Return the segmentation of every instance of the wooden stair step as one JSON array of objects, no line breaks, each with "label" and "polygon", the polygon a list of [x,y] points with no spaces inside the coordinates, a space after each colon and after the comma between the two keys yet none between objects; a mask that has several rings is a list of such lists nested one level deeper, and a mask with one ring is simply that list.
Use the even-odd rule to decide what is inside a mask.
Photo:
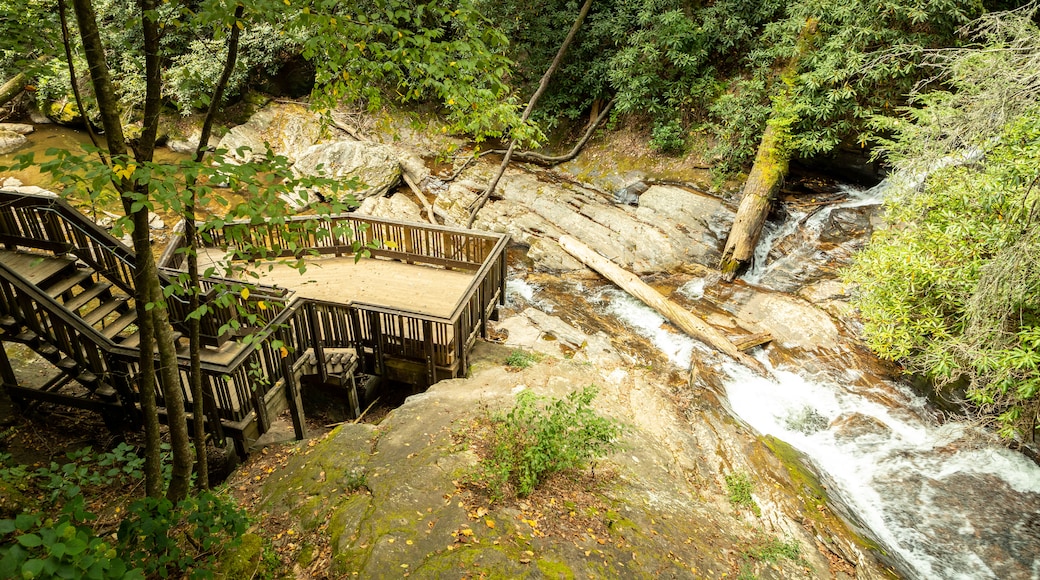
[{"label": "wooden stair step", "polygon": [[118,393],[113,387],[102,382],[93,392],[95,396],[107,402],[115,402],[118,398]]},{"label": "wooden stair step", "polygon": [[[127,337],[121,342],[120,341],[120,346],[135,348],[140,345],[140,332],[136,332],[131,335]],[[175,341],[179,339],[183,336],[180,332],[174,330],[173,336]]]},{"label": "wooden stair step", "polygon": [[59,349],[48,343],[42,342],[36,346],[37,352],[46,357],[48,356],[52,356],[59,353]]},{"label": "wooden stair step", "polygon": [[96,308],[82,317],[87,324],[92,326],[97,323],[102,321],[106,317],[128,301],[128,297],[117,297],[109,300],[101,304]]},{"label": "wooden stair step", "polygon": [[73,370],[79,367],[79,363],[75,360],[68,357],[64,357],[55,363],[56,366],[67,371]]},{"label": "wooden stair step", "polygon": [[101,331],[103,335],[110,339],[114,338],[121,332],[132,324],[136,323],[137,317],[136,309],[130,309],[128,312],[124,313],[118,318],[107,325]]},{"label": "wooden stair step", "polygon": [[57,298],[77,285],[91,278],[94,273],[91,269],[76,268],[78,269],[69,276],[61,279],[52,285],[46,288],[45,292],[53,298]]},{"label": "wooden stair step", "polygon": [[101,282],[88,288],[65,303],[65,307],[71,311],[76,311],[85,305],[93,299],[97,298],[113,287],[109,282]]},{"label": "wooden stair step", "polygon": [[12,327],[18,326],[18,321],[14,317],[10,316],[2,316],[0,319],[0,326],[10,329]]},{"label": "wooden stair step", "polygon": [[93,373],[89,371],[83,371],[76,376],[77,381],[85,386],[89,386],[94,384],[98,382],[98,377]]},{"label": "wooden stair step", "polygon": [[16,341],[28,344],[33,342],[38,339],[38,335],[34,332],[30,330],[25,330],[18,333],[14,338]]}]

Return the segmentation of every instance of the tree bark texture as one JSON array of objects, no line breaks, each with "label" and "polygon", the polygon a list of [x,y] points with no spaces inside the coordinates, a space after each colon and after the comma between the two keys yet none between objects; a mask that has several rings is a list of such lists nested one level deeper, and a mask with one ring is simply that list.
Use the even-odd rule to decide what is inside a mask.
[{"label": "tree bark texture", "polygon": [[[559,67],[566,52],[581,26],[591,7],[593,0],[585,0],[580,12],[560,47],[549,68],[545,71],[535,92],[531,97],[522,115],[521,123],[526,123],[530,116],[538,100],[547,88],[552,76]],[[466,228],[471,228],[477,214],[493,193],[509,163],[516,146],[516,139],[512,138],[506,151],[499,169],[486,189],[470,208],[470,216]]]},{"label": "tree bark texture", "polygon": [[783,141],[788,137],[782,129],[778,130],[772,125],[768,125],[760,143],[753,166],[743,189],[743,195],[725,245],[719,267],[727,281],[731,281],[750,265],[773,199],[778,191],[789,168],[790,150]]},{"label": "tree bark texture", "polygon": [[797,40],[795,52],[781,71],[776,85],[780,88],[774,95],[770,117],[758,148],[753,166],[743,189],[743,195],[720,260],[719,267],[727,281],[731,281],[749,267],[773,199],[780,188],[787,174],[792,153],[791,142],[791,126],[797,119],[791,103],[792,90],[795,84],[799,62],[811,47],[817,29],[816,20],[810,19],[805,24]]},{"label": "tree bark texture", "polygon": [[[139,312],[138,323],[140,338],[139,372],[136,378],[141,403],[146,441],[145,466],[146,493],[150,498],[162,495],[163,483],[161,475],[160,426],[155,396],[154,333],[152,318],[144,311],[151,295],[149,284],[158,284],[154,269],[141,268],[141,263],[135,264],[135,301]],[[114,163],[127,162],[127,148],[119,116],[119,108],[96,21],[96,15],[91,0],[73,0],[73,6],[92,84],[98,104],[110,157]],[[131,211],[133,200],[132,189],[128,183],[117,183],[126,215],[132,216],[135,232],[133,243],[139,263],[143,255],[151,258],[150,242],[147,238],[147,209],[142,218]]]},{"label": "tree bark texture", "polygon": [[[189,330],[190,388],[192,395],[194,426],[193,438],[196,454],[197,486],[202,489],[208,489],[208,461],[204,415],[204,400],[206,396],[203,392],[201,365],[201,318],[191,318],[187,321]],[[223,70],[213,91],[194,157],[195,163],[201,163],[204,158],[217,111],[236,63],[241,29],[237,24],[244,12],[244,6],[238,5],[235,11]],[[188,277],[191,286],[188,290],[189,302],[188,312],[195,312],[200,306],[200,278],[197,253],[196,216],[197,193],[195,180],[191,178],[185,183],[190,198],[185,206],[185,242],[187,247]]]},{"label": "tree bark texture", "polygon": [[752,369],[764,374],[765,370],[759,362],[743,352],[718,330],[706,322],[665,297],[631,273],[603,257],[581,242],[569,236],[563,236],[558,240],[561,247],[584,264],[598,272],[631,295],[637,298],[663,316],[687,334],[696,339],[729,356]]},{"label": "tree bark texture", "polygon": [[27,81],[27,75],[24,73],[19,73],[0,86],[0,106],[4,105],[16,97],[23,91]]}]

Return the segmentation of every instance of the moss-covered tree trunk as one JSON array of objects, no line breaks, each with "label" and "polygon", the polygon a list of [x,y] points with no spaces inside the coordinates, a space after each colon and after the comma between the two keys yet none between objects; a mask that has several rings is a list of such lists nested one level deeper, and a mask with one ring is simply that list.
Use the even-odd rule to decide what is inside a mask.
[{"label": "moss-covered tree trunk", "polygon": [[720,268],[727,280],[731,281],[750,266],[752,259],[773,199],[778,191],[789,168],[790,150],[787,144],[790,138],[789,131],[774,124],[770,123],[763,134],[752,169],[744,186],[742,199],[739,205],[734,223],[730,230],[720,263]]},{"label": "moss-covered tree trunk", "polygon": [[749,267],[772,202],[789,170],[789,163],[793,152],[791,127],[797,118],[792,101],[792,97],[798,66],[802,56],[810,49],[816,29],[816,20],[809,20],[805,24],[797,42],[795,54],[789,59],[779,75],[778,91],[774,93],[772,110],[757,151],[754,163],[745,185],[734,223],[728,235],[719,267],[727,281],[731,281]]}]

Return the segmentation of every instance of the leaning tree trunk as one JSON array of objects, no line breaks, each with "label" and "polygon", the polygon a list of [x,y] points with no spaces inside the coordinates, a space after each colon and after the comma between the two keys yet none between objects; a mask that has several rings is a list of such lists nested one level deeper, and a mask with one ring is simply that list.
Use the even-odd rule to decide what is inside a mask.
[{"label": "leaning tree trunk", "polygon": [[779,92],[774,95],[772,110],[760,143],[752,169],[745,184],[735,220],[727,239],[719,266],[726,280],[731,281],[750,266],[754,253],[772,202],[788,172],[791,155],[791,127],[798,118],[793,114],[791,98],[799,61],[812,45],[812,39],[816,31],[816,20],[810,19],[803,28],[798,39],[795,53],[780,73]]},{"label": "leaning tree trunk", "polygon": [[[193,400],[194,431],[193,436],[196,452],[197,486],[201,489],[209,489],[209,474],[204,416],[204,398],[208,395],[203,392],[201,362],[201,318],[192,316],[187,322],[189,329],[190,388]],[[189,197],[184,209],[185,237],[187,251],[189,290],[189,312],[195,312],[200,306],[200,296],[201,290],[197,248],[196,205],[198,201],[196,180],[190,176],[185,182]],[[194,156],[194,161],[201,164],[206,152],[218,108],[236,64],[241,28],[232,24],[223,71],[214,88]],[[234,22],[240,22],[244,12],[244,6],[239,4],[234,11]]]},{"label": "leaning tree trunk", "polygon": [[0,88],[0,107],[13,99],[23,91],[28,79],[26,74],[23,72],[17,74],[6,82]]},{"label": "leaning tree trunk", "polygon": [[[155,369],[153,349],[154,329],[151,318],[144,310],[152,295],[151,285],[157,285],[149,238],[147,208],[131,211],[135,196],[132,185],[126,178],[114,183],[119,190],[126,215],[131,217],[134,225],[133,244],[139,263],[135,265],[135,300],[140,313],[138,322],[140,337],[138,386],[146,436],[145,471],[146,494],[151,497],[159,497],[162,491],[159,418],[155,396]],[[105,134],[106,142],[113,165],[129,165],[127,146],[119,116],[119,108],[91,0],[73,0],[73,6]],[[153,265],[152,269],[147,268],[148,261]]]},{"label": "leaning tree trunk", "polygon": [[770,209],[771,203],[788,171],[790,158],[790,150],[787,143],[791,134],[785,129],[779,129],[773,124],[768,124],[761,140],[754,164],[743,189],[743,196],[738,208],[735,220],[729,233],[720,263],[720,269],[727,281],[731,281],[749,266],[762,230]]}]

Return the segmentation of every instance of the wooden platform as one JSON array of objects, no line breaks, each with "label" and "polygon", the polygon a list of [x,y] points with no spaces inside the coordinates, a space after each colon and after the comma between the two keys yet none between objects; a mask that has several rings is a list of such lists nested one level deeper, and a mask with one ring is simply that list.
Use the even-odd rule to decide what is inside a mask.
[{"label": "wooden platform", "polygon": [[[440,317],[450,317],[475,277],[474,273],[422,265],[414,265],[394,260],[369,258],[356,262],[353,257],[322,256],[307,259],[304,274],[285,264],[251,264],[250,269],[260,278],[238,275],[236,278],[289,289],[295,292],[297,297],[341,303],[365,303]],[[224,263],[225,257],[213,248],[200,252],[200,268],[204,269],[209,265]]]}]

